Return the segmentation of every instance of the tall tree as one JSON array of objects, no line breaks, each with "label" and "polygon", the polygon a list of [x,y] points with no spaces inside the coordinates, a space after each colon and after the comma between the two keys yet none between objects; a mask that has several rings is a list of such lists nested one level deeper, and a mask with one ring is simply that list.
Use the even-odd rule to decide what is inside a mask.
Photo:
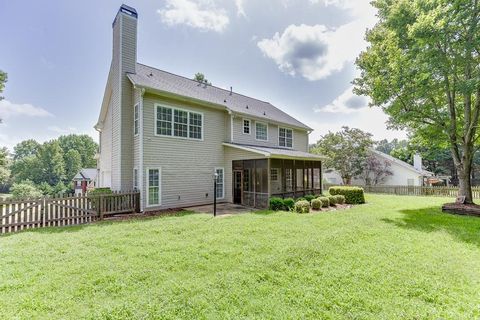
[{"label": "tall tree", "polygon": [[376,185],[380,184],[385,181],[386,178],[393,175],[393,172],[391,170],[391,162],[387,160],[380,159],[378,156],[373,153],[371,153],[367,158],[364,163],[363,170],[358,177],[362,179],[366,185]]},{"label": "tall tree", "polygon": [[199,72],[195,74],[193,79],[198,82],[201,83],[211,85],[211,82],[210,82],[206,79],[204,74]]},{"label": "tall tree", "polygon": [[372,135],[359,129],[346,127],[342,127],[342,130],[336,133],[330,132],[321,138],[310,151],[328,157],[324,164],[326,168],[337,169],[345,184],[350,184],[352,178],[361,174],[370,151],[370,149],[373,145]]},{"label": "tall tree", "polygon": [[480,12],[478,0],[373,0],[372,5],[378,9],[378,22],[375,27],[367,32],[367,40],[370,45],[357,59],[357,64],[362,74],[354,81],[355,93],[370,96],[372,106],[381,107],[389,116],[390,125],[395,128],[405,128],[433,144],[447,141],[459,176],[459,195],[464,195],[467,203],[473,203],[471,184],[472,161],[478,145],[479,133],[477,129],[480,115],[480,38],[479,16]]},{"label": "tall tree", "polygon": [[84,168],[96,168],[96,161],[94,157],[98,149],[97,143],[88,135],[83,135],[69,134],[71,135],[59,136],[58,141],[60,146],[66,154],[72,149],[78,151],[81,157],[81,166]]},{"label": "tall tree", "polygon": [[21,142],[14,146],[14,160],[19,160],[23,158],[36,155],[41,145],[37,141],[33,139],[28,139],[30,140],[25,140]]},{"label": "tall tree", "polygon": [[41,170],[41,179],[46,182],[53,186],[57,184],[65,179],[65,165],[63,155],[63,151],[58,141],[54,140],[43,144],[38,153],[38,157],[39,163]]},{"label": "tall tree", "polygon": [[82,167],[82,161],[80,153],[76,150],[75,149],[71,149],[64,155],[65,161],[65,165],[66,181],[71,181],[74,177],[80,170]]},{"label": "tall tree", "polygon": [[[5,85],[8,79],[7,73],[6,73],[1,70],[0,71],[0,94],[4,91]],[[4,97],[0,95],[0,102],[3,98]],[[0,122],[1,124],[2,120],[0,117]]]}]

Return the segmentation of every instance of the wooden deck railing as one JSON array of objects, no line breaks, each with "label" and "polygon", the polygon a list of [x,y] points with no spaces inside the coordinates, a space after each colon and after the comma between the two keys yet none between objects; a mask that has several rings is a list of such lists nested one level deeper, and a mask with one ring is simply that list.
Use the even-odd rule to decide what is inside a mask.
[{"label": "wooden deck railing", "polygon": [[85,196],[86,195],[77,196],[73,195],[65,196],[18,200],[6,200],[0,201],[0,233],[6,233],[20,231],[26,229],[38,228],[54,226],[65,226],[89,223],[102,219],[106,216],[115,214],[139,212],[140,202],[139,192],[131,192],[129,193],[120,193]]}]

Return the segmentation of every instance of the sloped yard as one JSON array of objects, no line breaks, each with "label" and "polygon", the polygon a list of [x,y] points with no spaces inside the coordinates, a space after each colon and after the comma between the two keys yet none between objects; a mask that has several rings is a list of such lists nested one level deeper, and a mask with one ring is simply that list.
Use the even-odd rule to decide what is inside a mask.
[{"label": "sloped yard", "polygon": [[447,199],[369,195],[367,204],[342,211],[302,215],[287,213],[256,213],[217,218],[205,215],[187,215],[39,230],[0,236],[0,308],[3,319],[71,319],[88,318],[92,319],[223,318],[259,318],[284,319],[288,318],[405,319],[471,319],[480,317],[480,219],[442,214],[438,208]]}]

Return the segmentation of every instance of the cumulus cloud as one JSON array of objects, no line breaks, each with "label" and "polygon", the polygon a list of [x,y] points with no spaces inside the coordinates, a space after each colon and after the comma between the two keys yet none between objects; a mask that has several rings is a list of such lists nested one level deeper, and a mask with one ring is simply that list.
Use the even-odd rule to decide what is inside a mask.
[{"label": "cumulus cloud", "polygon": [[163,22],[170,26],[179,25],[185,25],[205,31],[223,32],[229,23],[229,18],[225,10],[220,8],[217,8],[212,1],[204,0],[195,2],[190,0],[167,0],[164,8],[157,10]]},{"label": "cumulus cloud", "polygon": [[19,104],[13,103],[7,100],[0,100],[0,118],[5,118],[5,119],[18,116],[39,117],[49,117],[54,116],[43,108],[34,106],[30,104]]},{"label": "cumulus cloud", "polygon": [[311,2],[322,2],[325,6],[334,5],[351,13],[353,21],[335,28],[319,24],[315,25],[289,25],[282,33],[276,32],[273,37],[260,40],[257,44],[265,56],[273,60],[278,66],[281,71],[291,75],[300,75],[309,80],[313,81],[323,79],[340,70],[348,63],[352,63],[358,55],[367,45],[364,39],[365,30],[374,23],[375,19],[374,11],[368,3],[368,1],[360,0],[311,0]]},{"label": "cumulus cloud", "polygon": [[247,17],[246,16],[246,15],[244,7],[244,0],[235,0],[235,4],[237,9],[237,16]]},{"label": "cumulus cloud", "polygon": [[350,87],[328,105],[315,109],[315,112],[341,113],[347,114],[360,111],[366,109],[368,106],[369,101],[366,97],[362,96],[355,95],[353,92],[353,87]]}]

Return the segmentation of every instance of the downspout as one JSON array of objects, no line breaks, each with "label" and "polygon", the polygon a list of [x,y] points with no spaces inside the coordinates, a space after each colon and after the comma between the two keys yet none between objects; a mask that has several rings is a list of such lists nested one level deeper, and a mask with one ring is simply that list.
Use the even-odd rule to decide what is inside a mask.
[{"label": "downspout", "polygon": [[233,128],[234,115],[232,111],[233,110],[230,110],[227,106],[227,111],[230,116],[230,143],[233,143],[233,138],[234,126]]},{"label": "downspout", "polygon": [[141,87],[141,95],[139,104],[140,120],[140,127],[139,138],[140,142],[139,146],[140,158],[139,174],[140,190],[140,212],[144,212],[144,198],[145,193],[144,176],[145,172],[144,171],[144,111],[144,97],[145,89]]}]

